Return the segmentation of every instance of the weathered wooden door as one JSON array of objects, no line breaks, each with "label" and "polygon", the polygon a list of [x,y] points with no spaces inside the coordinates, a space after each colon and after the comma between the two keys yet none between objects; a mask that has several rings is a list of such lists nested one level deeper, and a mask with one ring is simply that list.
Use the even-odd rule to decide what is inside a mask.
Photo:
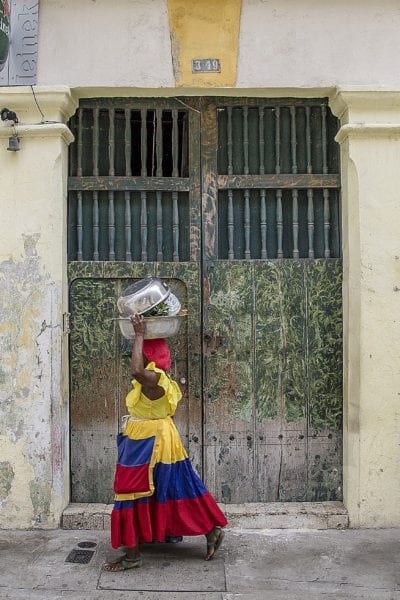
[{"label": "weathered wooden door", "polygon": [[202,159],[203,214],[205,218],[203,256],[204,392],[204,470],[207,483],[221,501],[234,502],[335,500],[341,498],[342,332],[340,243],[339,239],[338,154],[333,138],[337,123],[328,110],[325,101],[222,99],[205,103],[202,115],[203,154]]},{"label": "weathered wooden door", "polygon": [[163,100],[101,99],[84,101],[71,123],[77,139],[71,150],[69,189],[69,264],[71,316],[71,447],[72,499],[81,502],[109,502],[112,497],[112,480],[115,457],[114,441],[129,381],[129,349],[113,323],[117,294],[132,280],[149,275],[165,276],[189,310],[188,323],[172,342],[174,375],[185,391],[176,421],[196,466],[217,498],[225,502],[335,499],[341,496],[341,285],[337,151],[333,139],[336,123],[323,101],[217,99]]},{"label": "weathered wooden door", "polygon": [[180,334],[170,341],[173,358],[172,372],[185,394],[176,414],[176,422],[197,468],[201,469],[201,438],[200,323],[201,319],[200,264],[199,153],[194,154],[199,138],[199,113],[176,100],[94,99],[83,101],[71,123],[76,138],[70,152],[69,205],[69,264],[71,331],[70,341],[71,391],[71,495],[74,502],[111,502],[113,497],[112,488],[116,454],[115,440],[121,418],[127,411],[123,401],[130,386],[130,346],[121,335],[117,323],[111,319],[117,316],[116,301],[122,290],[133,281],[148,276],[164,277],[188,311],[187,321],[181,328]]}]

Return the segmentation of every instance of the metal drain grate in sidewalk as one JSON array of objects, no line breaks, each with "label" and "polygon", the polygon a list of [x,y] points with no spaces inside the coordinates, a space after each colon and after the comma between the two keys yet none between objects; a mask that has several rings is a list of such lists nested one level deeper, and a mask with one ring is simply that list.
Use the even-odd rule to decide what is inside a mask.
[{"label": "metal drain grate in sidewalk", "polygon": [[76,563],[83,564],[88,564],[92,558],[94,554],[94,550],[81,550],[73,549],[68,555],[65,561],[66,562]]}]

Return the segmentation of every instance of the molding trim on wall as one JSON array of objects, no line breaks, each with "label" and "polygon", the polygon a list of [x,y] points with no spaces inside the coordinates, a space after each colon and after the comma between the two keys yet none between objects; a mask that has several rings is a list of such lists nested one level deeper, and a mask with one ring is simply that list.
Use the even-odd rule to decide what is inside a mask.
[{"label": "molding trim on wall", "polygon": [[72,133],[66,125],[62,123],[41,123],[43,124],[7,126],[7,125],[0,128],[0,139],[8,138],[15,134],[19,137],[24,138],[61,138],[68,145],[75,140]]},{"label": "molding trim on wall", "polygon": [[385,112],[399,115],[399,123],[400,121],[400,90],[381,88],[374,89],[370,87],[360,86],[352,87],[338,87],[329,95],[330,99],[330,107],[335,115],[346,122],[355,121],[355,113],[378,113]]},{"label": "molding trim on wall", "polygon": [[178,88],[149,88],[105,86],[99,87],[80,87],[70,88],[75,98],[112,97],[132,97],[137,98],[144,97],[148,98],[169,97],[200,96],[208,96],[271,98],[289,97],[293,98],[316,98],[329,97],[335,93],[336,88],[331,87],[299,88],[286,87],[276,88],[245,88],[225,87],[221,88],[215,87],[195,87],[181,86]]},{"label": "molding trim on wall", "polygon": [[[78,105],[78,101],[68,86],[46,87],[33,87],[34,95],[31,86],[25,86],[23,87],[0,87],[0,108],[6,106],[16,112],[19,118],[20,123],[26,122],[32,124],[37,124],[40,120],[45,121],[53,121],[66,123],[70,116],[74,114]],[[35,101],[37,101],[44,116],[43,118]]]},{"label": "molding trim on wall", "polygon": [[376,124],[354,123],[343,125],[335,137],[335,141],[341,144],[350,136],[360,138],[383,137],[400,137],[400,125],[390,124]]}]

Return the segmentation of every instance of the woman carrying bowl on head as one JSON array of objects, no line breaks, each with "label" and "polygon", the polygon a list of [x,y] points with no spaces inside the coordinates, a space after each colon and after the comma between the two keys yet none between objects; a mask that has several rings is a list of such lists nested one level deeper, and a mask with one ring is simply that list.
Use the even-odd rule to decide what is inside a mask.
[{"label": "woman carrying bowl on head", "polygon": [[210,560],[221,545],[224,534],[222,529],[228,522],[213,498],[193,469],[172,419],[182,395],[177,383],[167,375],[171,362],[170,352],[165,339],[144,340],[145,328],[143,316],[136,315],[130,318],[136,335],[133,340],[131,365],[133,380],[133,388],[126,397],[126,403],[129,413],[123,433],[118,436],[118,459],[114,482],[115,500],[111,518],[111,543],[113,548],[125,547],[125,553],[116,560],[107,563],[103,569],[115,572],[140,567],[142,563],[139,547],[140,542],[164,541],[169,537],[205,535],[207,542],[206,560]]}]

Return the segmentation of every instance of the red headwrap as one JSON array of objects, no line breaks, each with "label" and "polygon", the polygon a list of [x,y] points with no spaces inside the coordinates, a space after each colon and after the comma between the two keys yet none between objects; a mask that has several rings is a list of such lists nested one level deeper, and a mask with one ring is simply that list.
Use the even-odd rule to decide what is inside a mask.
[{"label": "red headwrap", "polygon": [[169,347],[164,339],[158,338],[160,339],[145,339],[143,342],[143,352],[146,357],[150,362],[154,362],[157,368],[159,368],[165,371],[169,370],[171,366],[171,357]]}]

